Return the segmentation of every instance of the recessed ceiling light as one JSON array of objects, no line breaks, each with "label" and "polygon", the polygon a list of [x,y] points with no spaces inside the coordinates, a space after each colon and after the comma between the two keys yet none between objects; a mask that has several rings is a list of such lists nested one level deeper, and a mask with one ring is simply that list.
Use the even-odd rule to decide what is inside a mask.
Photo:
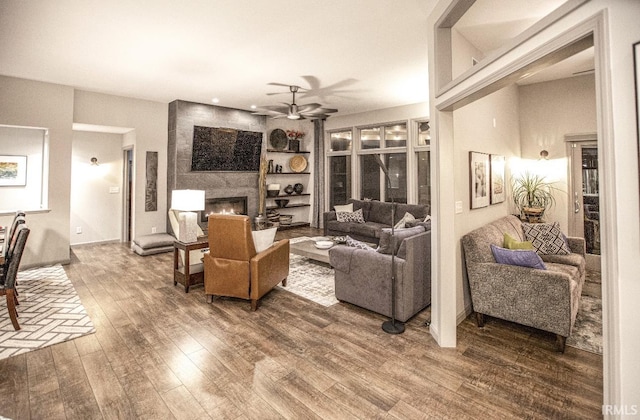
[{"label": "recessed ceiling light", "polygon": [[212,101],[214,103],[219,103],[219,99],[217,98],[213,98]]}]

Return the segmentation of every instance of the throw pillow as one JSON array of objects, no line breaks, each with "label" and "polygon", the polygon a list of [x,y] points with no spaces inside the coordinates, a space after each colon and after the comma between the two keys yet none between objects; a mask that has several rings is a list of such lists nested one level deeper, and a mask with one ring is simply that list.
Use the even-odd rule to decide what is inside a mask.
[{"label": "throw pillow", "polygon": [[430,222],[431,220],[431,215],[427,215],[423,221],[424,222]]},{"label": "throw pillow", "polygon": [[259,253],[270,247],[273,243],[276,235],[277,227],[265,229],[264,230],[252,231],[252,234],[255,248],[257,253]]},{"label": "throw pillow", "polygon": [[404,239],[417,234],[421,233],[425,231],[424,227],[420,226],[415,226],[417,227],[396,229],[394,233],[395,241],[395,250],[392,246],[391,229],[389,228],[383,228],[381,231],[378,252],[385,254],[391,254],[395,251],[396,255],[401,244]]},{"label": "throw pillow", "polygon": [[337,214],[337,212],[353,212],[353,203],[350,203],[346,205],[337,205],[333,207]]},{"label": "throw pillow", "polygon": [[499,247],[491,244],[491,249],[497,263],[524,267],[528,267],[537,269],[546,270],[546,266],[538,254],[532,250],[511,250]]},{"label": "throw pillow", "polygon": [[363,216],[363,212],[361,208],[357,210],[352,212],[336,212],[336,217],[338,222],[348,222],[365,223]]},{"label": "throw pillow", "polygon": [[515,238],[511,237],[508,233],[504,233],[503,238],[503,247],[507,249],[519,249],[532,250],[534,249],[532,243],[529,241],[518,242]]},{"label": "throw pillow", "polygon": [[396,223],[394,227],[397,229],[407,227],[407,224],[415,221],[416,220],[414,216],[410,213],[409,212],[405,212],[404,216]]},{"label": "throw pillow", "polygon": [[349,236],[346,236],[346,245],[352,247],[368,250],[373,251],[375,251],[375,249],[363,242],[355,239]]},{"label": "throw pillow", "polygon": [[571,253],[563,234],[562,233],[558,222],[552,223],[522,223],[522,227],[527,240],[532,242],[533,247],[539,254],[546,255],[557,254],[566,255]]}]

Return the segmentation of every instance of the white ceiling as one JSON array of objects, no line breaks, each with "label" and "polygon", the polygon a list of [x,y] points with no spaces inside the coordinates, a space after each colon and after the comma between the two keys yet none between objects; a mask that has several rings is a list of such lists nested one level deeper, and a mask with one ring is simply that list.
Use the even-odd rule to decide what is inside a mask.
[{"label": "white ceiling", "polygon": [[312,88],[314,95],[297,94],[297,103],[319,102],[344,114],[428,101],[427,46],[426,20],[434,1],[406,0],[399,2],[383,0],[268,0],[108,0],[1,0],[0,5],[0,74],[73,86],[80,89],[165,102],[177,99],[206,103],[217,97],[221,106],[249,109],[251,105],[271,105],[292,100],[288,87],[267,85],[272,82]]},{"label": "white ceiling", "polygon": [[[427,18],[436,1],[432,0],[297,0],[108,0],[0,0],[0,74],[72,86],[80,89],[168,103],[176,99],[208,103],[215,97],[219,99],[218,105],[249,110],[251,105],[273,105],[292,101],[288,87],[268,84],[295,84],[311,90],[296,95],[298,105],[316,101],[327,107],[339,109],[339,115],[428,101],[427,50]],[[498,3],[509,8],[514,0],[477,0]],[[488,37],[496,38],[495,31],[480,31]],[[492,3],[493,16],[502,16]]]}]

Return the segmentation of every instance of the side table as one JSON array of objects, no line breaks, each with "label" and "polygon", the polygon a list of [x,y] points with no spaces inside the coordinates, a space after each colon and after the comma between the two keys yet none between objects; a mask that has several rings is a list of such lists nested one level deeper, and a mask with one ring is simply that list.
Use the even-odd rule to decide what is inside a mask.
[{"label": "side table", "polygon": [[[198,238],[195,242],[185,243],[178,241],[174,241],[174,287],[178,282],[184,285],[185,293],[188,293],[190,286],[204,283],[204,268],[202,262],[190,263],[190,251],[206,248],[208,247],[208,236],[203,236]],[[180,268],[179,259],[179,252],[180,250],[184,251],[184,264]]]}]

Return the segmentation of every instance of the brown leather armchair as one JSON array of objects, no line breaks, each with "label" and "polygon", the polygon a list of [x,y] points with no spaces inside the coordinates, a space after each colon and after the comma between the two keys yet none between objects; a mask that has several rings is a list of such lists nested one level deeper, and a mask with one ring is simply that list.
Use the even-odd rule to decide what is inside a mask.
[{"label": "brown leather armchair", "polygon": [[204,284],[207,301],[211,304],[214,295],[240,298],[251,300],[251,309],[255,311],[258,307],[259,299],[281,282],[285,287],[289,269],[289,239],[278,241],[260,253],[256,252],[251,231],[251,224],[249,216],[221,214],[211,214],[208,220],[209,253],[204,255]]}]

